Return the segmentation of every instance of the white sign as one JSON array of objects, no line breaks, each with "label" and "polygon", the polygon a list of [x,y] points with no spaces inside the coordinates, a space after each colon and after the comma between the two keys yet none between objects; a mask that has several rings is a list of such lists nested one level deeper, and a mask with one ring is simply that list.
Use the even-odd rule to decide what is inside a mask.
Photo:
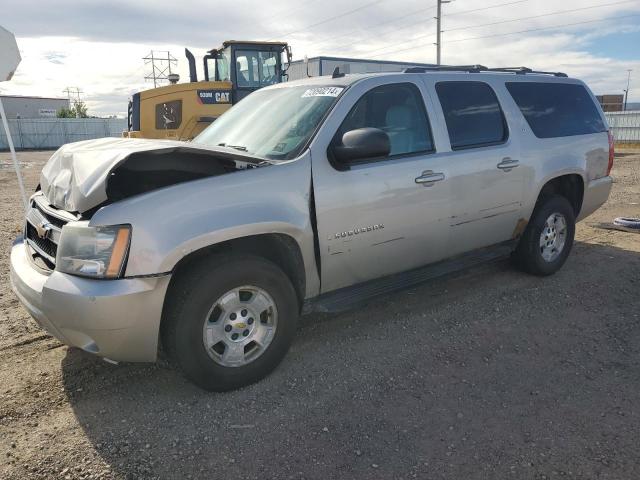
[{"label": "white sign", "polygon": [[21,60],[20,55],[15,37],[12,33],[0,26],[0,82],[5,81],[9,81],[12,77]]},{"label": "white sign", "polygon": [[318,87],[316,88],[308,89],[303,93],[302,98],[309,97],[327,96],[332,97],[336,97],[345,89],[342,87]]},{"label": "white sign", "polygon": [[39,109],[39,116],[42,117],[55,117],[57,116],[57,112],[56,109]]}]

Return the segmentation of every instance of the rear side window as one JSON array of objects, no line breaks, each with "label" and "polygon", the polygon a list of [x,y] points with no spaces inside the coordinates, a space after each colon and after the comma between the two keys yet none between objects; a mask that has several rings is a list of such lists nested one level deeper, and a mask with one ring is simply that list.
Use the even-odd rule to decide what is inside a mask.
[{"label": "rear side window", "polygon": [[343,134],[351,130],[367,127],[377,128],[386,132],[389,136],[391,147],[390,156],[413,154],[433,151],[433,144],[431,133],[423,100],[419,90],[415,85],[408,83],[398,83],[379,86],[374,88],[363,95],[354,106],[345,119],[333,140],[339,142]]},{"label": "rear side window", "polygon": [[499,144],[504,142],[508,135],[505,119],[494,91],[487,83],[470,81],[452,81],[436,83],[436,91],[443,110],[452,149],[460,149],[478,147]]},{"label": "rear side window", "polygon": [[561,137],[594,133],[606,131],[606,127],[593,100],[583,85],[573,84],[529,82],[507,82],[506,86],[528,123],[536,137],[541,138]]}]

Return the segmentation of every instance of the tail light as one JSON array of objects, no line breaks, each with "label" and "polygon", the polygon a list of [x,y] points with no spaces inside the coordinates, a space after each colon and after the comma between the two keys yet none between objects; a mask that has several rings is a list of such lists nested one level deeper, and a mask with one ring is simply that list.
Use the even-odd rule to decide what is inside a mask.
[{"label": "tail light", "polygon": [[613,167],[614,159],[614,139],[611,130],[608,130],[609,155],[608,162],[607,172],[607,176],[609,176],[611,171]]}]

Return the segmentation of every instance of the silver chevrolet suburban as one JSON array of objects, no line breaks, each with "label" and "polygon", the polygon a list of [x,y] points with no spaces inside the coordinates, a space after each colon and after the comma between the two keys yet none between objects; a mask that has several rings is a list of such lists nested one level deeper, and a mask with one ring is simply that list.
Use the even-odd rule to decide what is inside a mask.
[{"label": "silver chevrolet suburban", "polygon": [[114,361],[155,361],[161,347],[189,379],[207,390],[230,390],[259,380],[278,365],[292,342],[300,313],[344,310],[377,295],[413,285],[457,269],[510,253],[517,266],[535,275],[550,275],[563,266],[572,246],[576,222],[588,216],[607,200],[612,184],[613,145],[602,110],[585,84],[560,73],[474,67],[413,68],[397,73],[321,76],[261,89],[241,101],[190,143],[131,139],[104,139],[67,144],[55,152],[42,171],[39,188],[31,198],[23,233],[11,250],[11,282],[18,297],[41,327],[65,343]]}]

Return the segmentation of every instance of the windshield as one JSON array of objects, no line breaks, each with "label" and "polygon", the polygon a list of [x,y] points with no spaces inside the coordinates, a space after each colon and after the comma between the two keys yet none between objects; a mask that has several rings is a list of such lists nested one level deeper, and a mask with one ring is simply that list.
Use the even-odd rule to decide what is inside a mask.
[{"label": "windshield", "polygon": [[236,53],[236,75],[238,87],[247,87],[258,88],[279,82],[277,67],[277,58],[280,54],[275,52],[238,50]]},{"label": "windshield", "polygon": [[193,142],[212,146],[218,146],[241,151],[260,158],[285,160],[297,157],[325,115],[334,104],[344,87],[319,87],[298,86],[260,90],[255,92],[245,98],[225,113],[193,140]]}]

